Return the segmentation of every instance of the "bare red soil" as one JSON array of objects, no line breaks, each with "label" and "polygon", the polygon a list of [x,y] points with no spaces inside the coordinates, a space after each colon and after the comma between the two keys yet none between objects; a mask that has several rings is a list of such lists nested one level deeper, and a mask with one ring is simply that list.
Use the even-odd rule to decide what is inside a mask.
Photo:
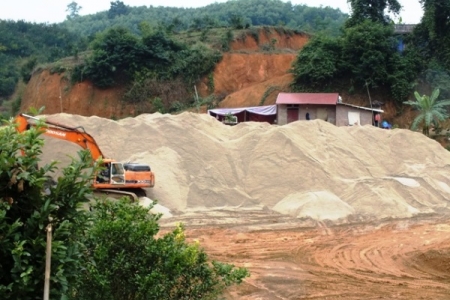
[{"label": "bare red soil", "polygon": [[248,268],[252,275],[243,284],[227,292],[227,299],[396,299],[450,299],[450,218],[433,216],[410,219],[338,226],[329,226],[321,222],[306,225],[297,220],[290,220],[285,217],[268,214],[243,212],[238,214],[222,215],[223,220],[236,218],[235,223],[207,225],[213,221],[198,216],[193,220],[182,219],[188,224],[187,235],[190,240],[198,240],[212,258]]}]

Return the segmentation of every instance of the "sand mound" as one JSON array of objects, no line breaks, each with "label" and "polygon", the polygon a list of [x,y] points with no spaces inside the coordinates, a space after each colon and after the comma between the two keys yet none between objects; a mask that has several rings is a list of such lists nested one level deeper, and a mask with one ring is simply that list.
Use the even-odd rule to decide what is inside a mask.
[{"label": "sand mound", "polygon": [[326,191],[320,191],[318,192],[296,193],[286,197],[275,205],[272,209],[278,212],[300,218],[310,217],[316,220],[337,220],[345,218],[354,213],[354,209],[335,195]]},{"label": "sand mound", "polygon": [[[146,114],[117,121],[94,117],[60,114],[46,116],[49,120],[72,126],[82,125],[96,139],[106,156],[117,160],[149,163],[156,175],[156,187],[147,191],[150,199],[157,199],[159,204],[174,211],[220,207],[241,207],[264,206],[282,213],[303,217],[334,220],[356,215],[369,218],[410,217],[418,213],[447,212],[450,194],[450,153],[435,142],[418,133],[407,130],[382,130],[371,126],[357,127],[338,127],[322,121],[300,121],[277,127],[266,123],[242,123],[235,126],[226,126],[209,116],[190,113],[177,115]],[[42,160],[47,161],[53,159],[64,160],[67,153],[73,156],[79,148],[66,142],[48,139]]]}]

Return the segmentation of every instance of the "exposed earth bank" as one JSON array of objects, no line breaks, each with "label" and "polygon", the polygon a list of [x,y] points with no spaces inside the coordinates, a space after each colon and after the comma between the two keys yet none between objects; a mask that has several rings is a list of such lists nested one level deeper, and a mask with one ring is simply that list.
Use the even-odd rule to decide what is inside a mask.
[{"label": "exposed earth bank", "polygon": [[[236,37],[230,44],[230,51],[223,54],[223,58],[216,66],[212,76],[213,82],[209,82],[209,77],[199,82],[197,88],[200,95],[206,98],[211,92],[211,85],[215,95],[221,98],[226,97],[220,106],[234,107],[267,104],[274,104],[277,93],[281,90],[289,92],[289,86],[292,80],[289,71],[298,51],[308,42],[309,36],[302,33],[285,33],[272,29],[263,28],[254,34],[258,37],[248,34],[243,34]],[[31,107],[39,108],[45,106],[45,114],[64,113],[77,114],[87,116],[94,115],[107,118],[119,118],[137,115],[137,108],[122,101],[124,87],[116,87],[105,89],[96,88],[93,84],[87,81],[71,84],[67,74],[52,73],[47,69],[39,69],[32,76],[22,96],[21,111],[26,111]],[[267,46],[270,50],[264,50]]]}]

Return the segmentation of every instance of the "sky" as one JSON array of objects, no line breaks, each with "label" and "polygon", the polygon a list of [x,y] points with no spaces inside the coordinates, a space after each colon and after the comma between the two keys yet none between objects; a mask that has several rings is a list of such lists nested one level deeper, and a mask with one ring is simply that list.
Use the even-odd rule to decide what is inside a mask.
[{"label": "sky", "polygon": [[[5,20],[24,20],[28,22],[45,23],[58,23],[64,21],[68,13],[66,10],[68,4],[74,1],[82,8],[79,13],[83,15],[93,14],[99,12],[109,10],[110,4],[114,0],[0,0],[1,5],[0,14],[0,19]],[[120,0],[125,4],[129,6],[148,6],[191,7],[202,7],[214,3],[226,2],[228,0],[128,0]],[[403,23],[408,24],[414,24],[419,23],[423,13],[418,0],[398,0],[403,7],[400,15]],[[295,5],[304,5],[318,7],[322,6],[324,7],[329,6],[333,8],[338,8],[345,13],[350,13],[349,5],[346,0],[291,0],[290,2]],[[398,22],[398,18],[393,19]]]}]

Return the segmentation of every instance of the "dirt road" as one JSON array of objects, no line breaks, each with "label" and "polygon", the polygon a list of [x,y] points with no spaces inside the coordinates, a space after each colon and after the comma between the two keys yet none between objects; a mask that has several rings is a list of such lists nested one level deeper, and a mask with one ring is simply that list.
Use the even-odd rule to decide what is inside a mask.
[{"label": "dirt road", "polygon": [[450,217],[428,216],[410,219],[381,221],[359,224],[332,226],[319,222],[292,219],[263,210],[259,211],[220,210],[209,212],[188,213],[180,217],[162,221],[162,230],[166,230],[177,221],[182,221],[187,227],[186,233],[189,240],[199,240],[211,258],[247,267],[252,274],[243,284],[227,293],[227,299],[450,299]]}]

